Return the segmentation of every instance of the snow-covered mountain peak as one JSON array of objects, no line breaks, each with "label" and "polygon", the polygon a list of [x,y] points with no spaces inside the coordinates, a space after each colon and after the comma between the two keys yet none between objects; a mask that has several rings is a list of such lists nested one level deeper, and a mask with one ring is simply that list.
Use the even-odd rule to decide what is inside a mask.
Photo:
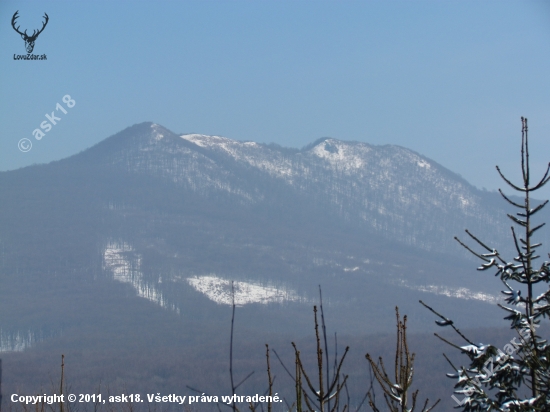
[{"label": "snow-covered mountain peak", "polygon": [[327,161],[335,168],[348,171],[359,169],[365,166],[365,155],[369,153],[372,149],[368,145],[359,143],[351,143],[329,138],[321,142],[312,148],[310,151],[314,155]]}]

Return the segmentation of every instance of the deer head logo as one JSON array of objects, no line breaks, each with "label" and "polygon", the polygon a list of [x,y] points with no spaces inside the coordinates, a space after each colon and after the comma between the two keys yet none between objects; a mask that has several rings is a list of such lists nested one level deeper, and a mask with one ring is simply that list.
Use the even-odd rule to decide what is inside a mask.
[{"label": "deer head logo", "polygon": [[39,30],[34,30],[31,36],[27,35],[27,29],[25,32],[21,32],[19,29],[20,26],[16,27],[16,20],[19,16],[18,15],[18,11],[16,11],[13,16],[11,22],[14,29],[17,33],[21,35],[21,36],[25,42],[25,46],[28,54],[33,52],[35,42],[39,34],[43,31],[47,24],[49,19],[48,14],[44,13],[45,22],[44,20],[43,27]]}]

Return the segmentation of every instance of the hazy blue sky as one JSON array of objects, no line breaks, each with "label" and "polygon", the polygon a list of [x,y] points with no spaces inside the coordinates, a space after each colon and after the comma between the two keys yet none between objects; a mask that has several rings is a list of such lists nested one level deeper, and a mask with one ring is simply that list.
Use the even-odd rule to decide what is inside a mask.
[{"label": "hazy blue sky", "polygon": [[[498,164],[513,177],[520,177],[517,168],[521,115],[529,117],[535,170],[539,172],[550,159],[550,1],[238,1],[55,1],[1,1],[0,6],[0,108],[2,127],[0,137],[0,171],[63,158],[83,150],[135,123],[154,121],[177,133],[190,132],[222,135],[233,139],[275,143],[298,148],[320,137],[403,145],[431,158],[458,173],[477,186],[492,190],[501,185],[493,166]],[[18,25],[30,33],[41,26],[44,11],[51,20],[36,42],[33,54],[47,54],[47,61],[14,61],[14,54],[26,54],[23,41],[11,26],[11,18],[19,10]],[[61,120],[38,142],[32,134],[68,93],[77,103],[64,114],[56,111]],[[29,138],[34,146],[25,154],[17,148],[21,138]]]}]

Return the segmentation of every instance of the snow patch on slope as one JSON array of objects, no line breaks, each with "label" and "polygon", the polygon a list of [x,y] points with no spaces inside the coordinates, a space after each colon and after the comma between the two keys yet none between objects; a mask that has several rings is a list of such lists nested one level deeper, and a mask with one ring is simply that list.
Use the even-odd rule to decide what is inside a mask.
[{"label": "snow patch on slope", "polygon": [[[271,303],[282,303],[286,301],[303,301],[295,292],[289,289],[270,286],[262,286],[258,284],[240,281],[233,281],[235,306],[243,306],[247,304],[256,303],[266,304]],[[223,279],[214,275],[209,275],[205,276],[197,276],[186,279],[189,284],[198,291],[204,294],[211,300],[219,304],[232,305],[231,281]]]},{"label": "snow patch on slope", "polygon": [[201,147],[211,147],[215,146],[222,147],[227,150],[227,147],[230,146],[233,141],[227,138],[219,136],[213,136],[198,134],[188,134],[186,135],[181,135],[180,137]]},{"label": "snow patch on slope", "polygon": [[153,140],[158,141],[164,138],[164,134],[159,130],[163,127],[157,124],[151,124],[152,134],[152,136]]},{"label": "snow patch on slope", "polygon": [[113,275],[113,279],[122,283],[128,283],[135,289],[137,296],[144,298],[153,302],[164,308],[172,310],[179,314],[179,308],[172,304],[169,304],[161,292],[152,284],[145,281],[141,269],[141,255],[135,253],[132,247],[127,242],[110,242],[105,248],[103,256],[104,260],[103,270],[109,270]]},{"label": "snow patch on slope", "polygon": [[337,169],[349,171],[361,168],[364,166],[363,158],[362,154],[367,153],[372,150],[364,145],[352,146],[343,142],[333,139],[328,139],[316,146],[310,151],[320,158],[322,158],[329,162],[333,167]]},{"label": "snow patch on slope", "polygon": [[442,295],[454,298],[469,300],[477,300],[493,304],[498,303],[502,303],[502,297],[482,292],[476,292],[464,287],[452,287],[432,285],[411,285],[404,280],[400,280],[398,285],[411,289],[431,293],[438,295]]},{"label": "snow patch on slope", "polygon": [[24,332],[18,331],[14,333],[7,333],[1,330],[0,331],[0,352],[21,352],[39,342],[43,339],[31,330]]},{"label": "snow patch on slope", "polygon": [[180,137],[201,147],[206,148],[210,148],[224,152],[239,162],[243,162],[277,177],[283,178],[292,184],[292,176],[295,172],[293,162],[286,158],[275,152],[266,151],[265,146],[254,142],[242,142],[219,136],[212,136],[197,134],[180,135]]},{"label": "snow patch on slope", "polygon": [[428,169],[432,168],[431,167],[431,165],[427,162],[425,160],[421,159],[422,160],[417,161],[417,165],[420,167]]}]

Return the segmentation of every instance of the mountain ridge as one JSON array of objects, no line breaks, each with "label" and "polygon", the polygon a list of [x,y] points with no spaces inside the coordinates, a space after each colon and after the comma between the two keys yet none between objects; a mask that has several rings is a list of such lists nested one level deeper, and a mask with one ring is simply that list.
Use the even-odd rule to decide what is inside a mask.
[{"label": "mountain ridge", "polygon": [[[452,238],[467,228],[483,235],[485,242],[500,246],[508,240],[506,211],[496,194],[482,192],[436,162],[409,149],[393,145],[378,146],[323,137],[299,150],[196,133],[178,135],[155,123],[145,122],[129,127],[81,153],[59,161],[0,174],[0,190],[8,195],[0,212],[0,222],[5,229],[0,241],[5,249],[2,264],[12,273],[27,273],[27,278],[62,273],[73,283],[74,272],[87,279],[104,278],[131,285],[138,297],[150,298],[163,307],[182,307],[177,290],[198,291],[207,297],[220,293],[230,278],[253,290],[261,284],[265,293],[281,288],[296,301],[308,302],[310,282],[345,282],[334,289],[344,293],[360,293],[367,285],[401,294],[407,291],[484,302],[497,302],[500,298],[491,287],[491,279],[459,276],[471,263],[463,249]],[[344,302],[341,294],[331,301]],[[29,256],[25,245],[34,245]],[[43,219],[43,211],[48,210],[48,220]]]},{"label": "mountain ridge", "polygon": [[[491,234],[488,241],[506,237],[508,224],[503,225],[507,210],[496,193],[481,191],[460,176],[421,154],[397,145],[371,145],[363,142],[345,141],[332,138],[320,138],[300,149],[290,149],[279,146],[199,134],[176,134],[156,123],[142,122],[126,129],[73,156],[47,164],[57,168],[71,163],[77,168],[99,169],[103,168],[131,174],[154,176],[207,196],[216,196],[223,192],[239,202],[258,205],[267,201],[278,203],[271,192],[279,192],[281,196],[303,197],[302,193],[307,192],[308,202],[316,204],[347,221],[358,221],[378,233],[386,233],[391,237],[423,249],[456,254],[453,237],[464,229],[478,227]],[[451,212],[456,223],[450,231],[443,231],[433,222],[434,212],[439,220]],[[414,223],[406,218],[412,207],[415,214]]]},{"label": "mountain ridge", "polygon": [[[314,189],[317,198],[324,196],[332,196],[332,200],[342,211],[343,215],[358,214],[363,221],[370,220],[364,209],[369,210],[371,227],[390,230],[394,225],[388,223],[384,215],[394,215],[394,221],[404,220],[403,212],[380,204],[392,202],[408,203],[423,202],[422,195],[429,190],[426,184],[420,185],[416,182],[411,182],[411,178],[430,180],[429,184],[440,185],[438,195],[430,200],[437,209],[454,208],[462,209],[462,213],[471,216],[485,212],[478,208],[480,197],[484,194],[459,176],[430,159],[406,148],[393,145],[374,146],[364,143],[343,141],[331,138],[316,140],[317,144],[290,153],[286,148],[281,152],[272,146],[251,142],[243,142],[223,137],[195,134],[177,135],[154,123],[143,123],[132,127],[144,132],[143,128],[159,128],[171,140],[159,139],[143,134],[146,139],[138,148],[131,148],[124,159],[119,159],[135,172],[146,170],[181,183],[186,179],[189,186],[200,186],[201,177],[203,186],[217,186],[251,201],[266,198],[261,188],[243,184],[250,166],[257,171],[264,172],[291,186],[297,186],[297,190]],[[314,173],[331,172],[328,178],[333,188],[324,188],[314,184],[320,179]],[[362,185],[372,188],[371,194],[363,193],[361,199],[351,193]],[[425,236],[423,240],[424,247],[429,249],[441,244],[441,239],[432,242]],[[152,159],[146,152],[155,153],[156,149],[164,152],[165,158]],[[405,226],[393,234],[406,238]],[[409,186],[399,184],[398,180],[407,175]],[[484,222],[493,220],[492,213],[485,213]],[[342,177],[355,180],[348,187]],[[201,167],[207,170],[200,176],[195,172]],[[237,174],[230,168],[237,167],[242,170]],[[409,242],[415,243],[414,236],[409,236]],[[369,202],[368,197],[375,197],[374,202]],[[378,186],[386,186],[388,190],[384,191]],[[493,225],[493,229],[498,230],[498,225]],[[372,215],[379,217],[376,222]]]}]

